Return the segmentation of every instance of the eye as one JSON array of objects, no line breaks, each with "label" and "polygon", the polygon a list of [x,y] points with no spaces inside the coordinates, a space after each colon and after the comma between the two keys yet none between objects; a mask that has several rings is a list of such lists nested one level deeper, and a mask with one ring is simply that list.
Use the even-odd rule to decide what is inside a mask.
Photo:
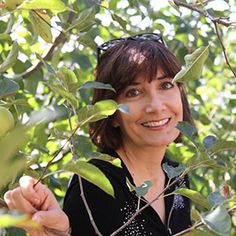
[{"label": "eye", "polygon": [[174,87],[174,84],[172,82],[166,81],[162,83],[161,86],[162,89],[166,90],[170,89]]},{"label": "eye", "polygon": [[141,94],[142,93],[139,89],[133,88],[134,89],[129,89],[125,94],[126,97],[135,97]]}]

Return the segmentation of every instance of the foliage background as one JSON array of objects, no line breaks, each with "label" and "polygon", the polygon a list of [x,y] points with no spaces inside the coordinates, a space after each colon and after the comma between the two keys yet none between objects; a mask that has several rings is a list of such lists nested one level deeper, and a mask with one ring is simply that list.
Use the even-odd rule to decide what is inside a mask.
[{"label": "foliage background", "polygon": [[[60,109],[60,114],[45,122],[39,122],[29,131],[28,140],[17,154],[12,157],[8,165],[20,159],[26,160],[25,166],[11,171],[11,179],[6,179],[1,189],[1,195],[9,188],[16,186],[18,177],[24,173],[38,178],[43,173],[43,169],[69,137],[77,124],[77,113],[80,108],[90,103],[92,90],[79,88],[86,82],[93,80],[93,75],[96,64],[96,46],[110,39],[145,32],[154,32],[161,33],[168,46],[184,65],[184,55],[191,53],[200,46],[210,45],[208,57],[200,80],[186,82],[192,112],[201,140],[208,135],[213,135],[220,140],[236,141],[236,78],[226,63],[221,44],[223,43],[232,69],[236,71],[236,29],[235,25],[228,27],[219,24],[219,32],[221,36],[221,41],[217,36],[212,21],[193,10],[174,5],[172,1],[122,0],[99,1],[93,0],[79,1],[64,1],[67,8],[62,11],[55,8],[56,3],[45,12],[41,12],[45,20],[33,16],[32,10],[26,9],[10,9],[4,6],[5,2],[1,0],[0,33],[0,64],[5,62],[14,42],[18,42],[19,50],[10,67],[0,73],[0,105],[9,108],[13,115],[17,124],[24,123],[37,111],[49,111],[50,115],[55,114]],[[219,164],[218,168],[203,167],[190,173],[191,187],[206,196],[219,189],[223,185],[229,185],[233,194],[236,188],[236,171],[235,150],[226,150],[214,156],[214,160]],[[68,172],[59,172],[71,158],[86,157],[95,149],[89,140],[86,127],[82,127],[73,137],[73,148],[69,145],[65,147],[49,167],[46,173],[51,173],[44,181],[55,193],[59,201],[63,200],[69,177]],[[188,0],[184,2],[208,12],[211,16],[236,22],[236,0],[225,1],[221,0],[209,1]],[[195,155],[196,150],[188,141],[183,145],[171,145],[168,152],[170,156],[184,164]],[[75,76],[71,81],[64,74],[61,78],[58,74],[63,65],[74,72]],[[236,220],[233,216],[231,235],[236,235]],[[193,209],[204,211],[201,207],[193,205]],[[13,231],[8,228],[8,235],[14,235]],[[9,143],[9,147],[14,146],[14,139]],[[0,164],[1,172],[6,166]],[[61,69],[63,75],[65,70]]]}]

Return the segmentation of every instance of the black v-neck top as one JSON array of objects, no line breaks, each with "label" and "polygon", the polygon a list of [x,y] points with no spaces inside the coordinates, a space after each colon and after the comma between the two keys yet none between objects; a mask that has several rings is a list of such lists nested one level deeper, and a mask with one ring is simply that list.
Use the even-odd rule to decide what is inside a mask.
[{"label": "black v-neck top", "polygon": [[[130,191],[126,182],[127,177],[132,185],[134,185],[133,179],[123,162],[122,163],[122,168],[117,167],[108,162],[100,160],[94,159],[91,162],[101,170],[111,182],[115,192],[115,199],[93,184],[83,179],[83,190],[87,201],[95,222],[99,230],[103,236],[108,236],[126,222],[136,211],[138,204],[138,198],[135,193]],[[191,225],[190,216],[190,204],[188,199],[180,195],[171,195],[164,198],[165,202],[165,207],[166,221],[169,222],[164,225],[156,211],[150,206],[149,206],[144,210],[127,226],[123,230],[116,235],[121,236],[169,236],[185,229]],[[91,236],[96,235],[81,197],[81,192],[77,175],[74,175],[71,181],[64,200],[64,211],[68,216],[72,230],[71,235],[74,236]],[[185,178],[179,181],[164,193],[167,194],[180,187],[189,187],[189,184],[187,176]],[[164,158],[163,162],[166,162],[174,167],[179,164]],[[107,153],[117,158],[119,156],[114,152]],[[140,207],[144,206],[146,202],[141,200]],[[168,183],[168,178],[166,174],[165,185]]]}]

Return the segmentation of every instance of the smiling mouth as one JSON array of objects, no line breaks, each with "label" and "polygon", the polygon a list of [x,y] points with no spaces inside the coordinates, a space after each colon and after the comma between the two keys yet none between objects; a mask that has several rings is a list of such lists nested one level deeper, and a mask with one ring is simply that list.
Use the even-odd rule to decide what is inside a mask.
[{"label": "smiling mouth", "polygon": [[166,125],[170,120],[170,118],[168,118],[158,121],[154,121],[146,122],[142,123],[143,126],[148,127],[158,127]]}]

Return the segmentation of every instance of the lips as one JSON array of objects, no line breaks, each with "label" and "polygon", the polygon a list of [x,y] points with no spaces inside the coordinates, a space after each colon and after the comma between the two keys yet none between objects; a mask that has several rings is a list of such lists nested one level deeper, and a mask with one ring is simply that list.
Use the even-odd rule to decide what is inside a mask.
[{"label": "lips", "polygon": [[148,127],[160,127],[166,125],[170,120],[170,118],[166,118],[161,120],[155,121],[150,121],[142,123],[143,126]]}]

